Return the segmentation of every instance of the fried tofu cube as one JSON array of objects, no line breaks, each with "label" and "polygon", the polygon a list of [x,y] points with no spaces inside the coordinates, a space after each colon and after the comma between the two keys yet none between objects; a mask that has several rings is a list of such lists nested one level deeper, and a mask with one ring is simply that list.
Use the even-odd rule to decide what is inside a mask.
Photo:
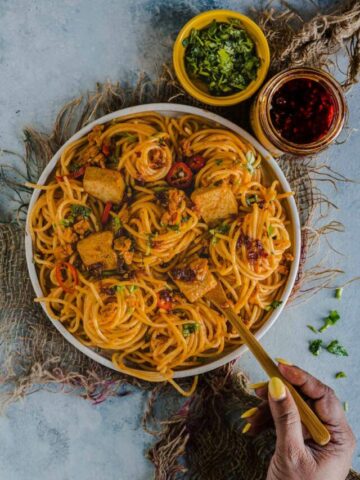
[{"label": "fried tofu cube", "polygon": [[112,232],[107,231],[92,234],[77,243],[77,249],[82,260],[85,266],[89,267],[90,265],[101,264],[105,270],[110,270],[117,268],[117,256],[112,247],[113,239],[114,237]]},{"label": "fried tofu cube", "polygon": [[120,172],[104,168],[92,167],[87,167],[85,171],[83,183],[84,189],[87,193],[104,202],[111,202],[118,205],[121,201],[124,193],[125,186],[123,178]]},{"label": "fried tofu cube", "polygon": [[175,280],[174,278],[174,282],[180,290],[190,302],[194,302],[199,299],[203,297],[206,293],[216,287],[217,283],[216,279],[212,273],[208,272],[203,280],[201,281],[195,279],[195,280],[189,282],[180,280]]},{"label": "fried tofu cube", "polygon": [[217,186],[205,187],[197,189],[192,193],[191,198],[204,221],[208,224],[210,224],[234,214],[238,214],[238,207],[236,199],[230,187],[225,185],[221,186]]},{"label": "fried tofu cube", "polygon": [[207,259],[196,258],[188,265],[177,267],[171,271],[171,277],[180,290],[190,302],[194,302],[204,296],[209,291],[216,287],[217,281],[213,274],[209,271]]}]

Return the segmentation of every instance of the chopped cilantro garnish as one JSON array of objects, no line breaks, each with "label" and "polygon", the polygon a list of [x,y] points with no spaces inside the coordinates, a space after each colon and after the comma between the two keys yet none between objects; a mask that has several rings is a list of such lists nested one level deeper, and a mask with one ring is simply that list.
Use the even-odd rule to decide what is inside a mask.
[{"label": "chopped cilantro garnish", "polygon": [[200,325],[197,323],[189,323],[183,325],[182,332],[184,337],[188,337],[190,334],[194,333],[199,329]]},{"label": "chopped cilantro garnish", "polygon": [[336,379],[345,378],[347,377],[346,373],[342,371],[338,371],[340,372],[336,373],[335,377]]},{"label": "chopped cilantro garnish", "polygon": [[279,307],[283,302],[278,300],[273,300],[270,304],[265,307],[266,312],[267,311],[270,311],[271,309],[275,309]]},{"label": "chopped cilantro garnish", "polygon": [[342,288],[337,288],[335,292],[335,297],[340,300],[342,297],[343,292],[343,288],[341,287]]},{"label": "chopped cilantro garnish", "polygon": [[334,341],[330,342],[326,348],[329,353],[339,356],[348,356],[348,353],[346,349],[340,344],[338,340],[332,340]]},{"label": "chopped cilantro garnish", "polygon": [[340,317],[339,313],[335,310],[331,310],[329,314],[324,320],[324,324],[319,330],[320,333],[324,332],[328,328],[336,324],[340,318]]},{"label": "chopped cilantro garnish", "polygon": [[91,212],[91,208],[81,205],[77,204],[73,204],[72,206],[71,204],[71,214],[74,216],[81,216],[84,218],[88,218],[90,215],[92,211]]},{"label": "chopped cilantro garnish", "polygon": [[210,92],[215,95],[226,95],[243,90],[256,78],[260,62],[256,52],[255,44],[238,20],[231,19],[227,22],[218,22],[214,19],[208,27],[200,29],[192,29],[190,35],[182,43],[186,49],[185,58],[186,68],[190,75],[201,80],[207,84]]},{"label": "chopped cilantro garnish", "polygon": [[309,328],[312,332],[316,333],[320,333],[318,332],[320,331],[313,326],[309,324],[308,323],[307,328]]},{"label": "chopped cilantro garnish", "polygon": [[321,339],[317,339],[317,340],[310,341],[309,345],[309,349],[311,353],[315,356],[319,356],[322,348],[323,342]]}]

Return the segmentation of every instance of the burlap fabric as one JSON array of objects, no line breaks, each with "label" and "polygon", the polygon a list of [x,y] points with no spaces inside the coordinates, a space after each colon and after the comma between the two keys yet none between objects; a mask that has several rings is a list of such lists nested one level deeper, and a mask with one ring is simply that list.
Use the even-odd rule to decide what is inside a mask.
[{"label": "burlap fabric", "polygon": [[[258,480],[265,478],[269,459],[274,447],[274,433],[268,430],[254,440],[240,434],[239,425],[240,413],[259,401],[246,390],[246,377],[231,364],[202,376],[196,394],[184,403],[167,385],[154,388],[150,384],[113,372],[90,360],[65,341],[49,322],[39,307],[32,302],[33,294],[26,267],[24,253],[24,218],[30,193],[23,185],[25,179],[36,181],[44,167],[59,147],[79,128],[102,115],[130,105],[162,101],[195,104],[194,100],[186,95],[174,79],[170,70],[165,68],[158,80],[153,83],[143,75],[134,91],[126,90],[119,85],[97,85],[96,91],[66,105],[59,114],[50,134],[41,133],[31,128],[25,130],[25,156],[20,158],[24,168],[16,171],[5,164],[1,170],[1,181],[14,200],[19,203],[13,222],[0,224],[0,314],[2,406],[45,385],[79,394],[98,403],[113,395],[120,396],[125,393],[124,384],[149,390],[149,404],[144,416],[144,428],[159,436],[149,455],[154,464],[156,479],[229,480],[233,479]],[[355,82],[360,68],[360,4],[354,0],[340,11],[327,15],[319,15],[305,24],[294,11],[266,11],[256,14],[268,37],[272,52],[272,67],[275,72],[292,65],[330,66],[334,54],[346,45],[349,55],[349,66],[343,82],[345,91]],[[321,193],[318,180],[341,181],[345,179],[313,159],[292,158],[284,156],[279,161],[296,195],[301,218],[303,242],[301,267],[292,299],[298,301],[328,284],[337,272],[329,268],[317,267],[306,270],[304,264],[319,235],[342,228],[334,221],[316,230],[313,225],[321,207],[332,205]],[[242,105],[242,113],[237,109],[221,109],[216,111],[247,128],[247,105]],[[162,417],[163,408],[158,408],[164,401],[180,407],[170,419]],[[360,478],[356,473],[350,473],[348,479]],[[14,154],[3,149],[4,156]]]}]

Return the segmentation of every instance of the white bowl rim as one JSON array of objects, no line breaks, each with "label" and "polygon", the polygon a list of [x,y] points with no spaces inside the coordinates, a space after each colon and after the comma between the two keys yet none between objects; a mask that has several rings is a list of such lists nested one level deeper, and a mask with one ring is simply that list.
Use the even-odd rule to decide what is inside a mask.
[{"label": "white bowl rim", "polygon": [[[266,149],[250,134],[234,123],[216,114],[201,108],[186,105],[169,103],[154,103],[125,108],[106,115],[88,124],[71,137],[55,154],[43,171],[37,183],[43,185],[53,170],[66,146],[88,133],[96,125],[105,123],[114,119],[129,115],[153,111],[168,116],[186,114],[194,114],[217,123],[238,134],[254,146],[259,152],[272,171],[279,182],[284,192],[291,191],[290,185],[278,164]],[[299,216],[294,198],[291,196],[286,199],[288,210],[292,224],[294,241],[293,250],[294,259],[292,263],[288,278],[280,299],[282,303],[277,309],[273,310],[266,322],[256,333],[257,339],[261,339],[264,334],[272,327],[282,311],[290,295],[296,279],[300,259],[301,241],[301,229]],[[51,318],[46,309],[45,302],[40,302],[44,312],[63,337],[79,350],[93,360],[111,369],[129,374],[114,366],[111,361],[84,345],[71,334],[58,320]],[[33,246],[29,231],[30,213],[41,191],[35,189],[30,200],[26,222],[25,245],[26,259],[30,277],[37,298],[43,296],[33,259]],[[217,359],[204,365],[182,370],[176,370],[173,378],[182,378],[200,374],[210,371],[238,358],[249,349],[243,345]]]}]

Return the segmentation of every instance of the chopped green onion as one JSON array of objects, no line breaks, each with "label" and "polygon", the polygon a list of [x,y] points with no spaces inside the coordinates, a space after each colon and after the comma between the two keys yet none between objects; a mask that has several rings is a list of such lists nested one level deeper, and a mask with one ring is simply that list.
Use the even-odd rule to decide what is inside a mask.
[{"label": "chopped green onion", "polygon": [[343,403],[343,408],[345,412],[348,412],[349,410],[349,403],[350,402],[346,401]]},{"label": "chopped green onion", "polygon": [[247,169],[249,173],[253,174],[254,172],[254,164],[256,159],[254,154],[252,151],[248,151],[246,154],[246,161],[247,159],[246,169]]},{"label": "chopped green onion", "polygon": [[341,372],[336,373],[335,377],[336,379],[345,378],[347,377],[346,373],[342,371],[339,371]]},{"label": "chopped green onion", "polygon": [[324,320],[324,324],[319,330],[321,333],[328,329],[331,326],[335,325],[338,321],[340,319],[340,315],[339,314],[336,310],[332,310],[329,314]]},{"label": "chopped green onion", "polygon": [[272,225],[269,225],[267,232],[269,237],[271,237],[273,235],[274,231],[274,229]]},{"label": "chopped green onion", "polygon": [[138,290],[139,287],[135,285],[130,285],[128,288],[130,294],[131,294],[137,290]]},{"label": "chopped green onion", "polygon": [[343,287],[339,288],[337,288],[335,292],[335,297],[340,300],[342,297],[343,291]]},{"label": "chopped green onion", "polygon": [[319,333],[319,331],[313,326],[309,324],[308,323],[307,328],[309,328],[312,332],[316,333]]},{"label": "chopped green onion", "polygon": [[117,292],[120,292],[118,293],[125,291],[126,289],[127,288],[123,285],[117,285],[116,288]]}]

